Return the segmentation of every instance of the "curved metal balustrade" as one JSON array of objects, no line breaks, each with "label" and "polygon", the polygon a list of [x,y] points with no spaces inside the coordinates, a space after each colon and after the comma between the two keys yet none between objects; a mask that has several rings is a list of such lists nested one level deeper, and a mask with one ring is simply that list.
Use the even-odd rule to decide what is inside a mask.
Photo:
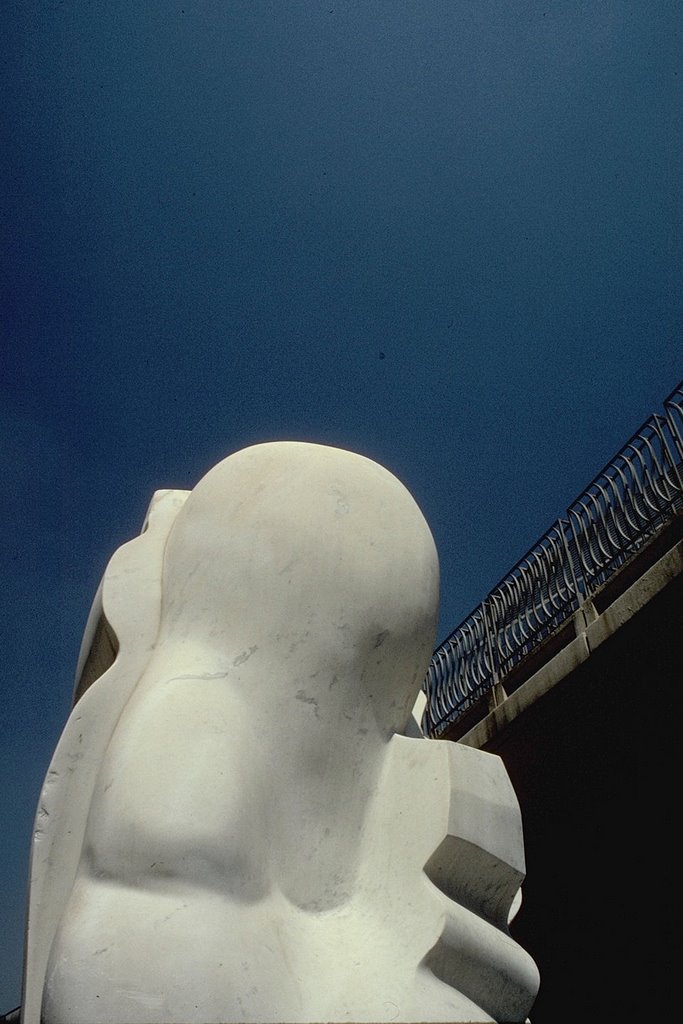
[{"label": "curved metal balustrade", "polygon": [[437,736],[465,713],[555,631],[627,561],[683,509],[683,381],[664,401],[664,412],[651,416],[531,549],[434,652],[424,684],[427,700],[422,726],[426,735]]}]

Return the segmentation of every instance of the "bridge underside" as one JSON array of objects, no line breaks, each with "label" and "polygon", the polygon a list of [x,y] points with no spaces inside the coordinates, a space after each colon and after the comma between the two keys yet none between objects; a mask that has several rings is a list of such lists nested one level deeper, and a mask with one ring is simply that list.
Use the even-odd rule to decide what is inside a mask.
[{"label": "bridge underside", "polygon": [[537,673],[460,740],[502,755],[518,795],[524,819],[527,871],[523,907],[514,925],[514,935],[535,958],[541,971],[541,989],[531,1017],[534,1024],[619,1019],[634,1020],[674,1019],[682,1004],[678,979],[680,967],[680,712],[683,576],[681,542],[668,552],[669,567],[679,565],[647,589],[647,573],[620,595],[602,616],[616,628],[605,631],[597,619],[592,628],[600,643],[588,647],[588,657],[565,659],[566,674],[550,669],[545,682]]}]

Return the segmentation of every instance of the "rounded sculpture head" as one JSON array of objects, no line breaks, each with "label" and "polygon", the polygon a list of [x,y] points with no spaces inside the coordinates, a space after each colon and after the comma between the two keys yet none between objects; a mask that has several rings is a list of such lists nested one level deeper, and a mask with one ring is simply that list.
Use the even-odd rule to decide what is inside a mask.
[{"label": "rounded sculpture head", "polygon": [[[391,473],[367,458],[342,450],[301,442],[275,442],[249,447],[223,460],[199,482],[180,511],[168,539],[164,563],[160,646],[172,647],[174,664],[204,664],[253,689],[255,702],[261,694],[271,707],[293,686],[301,701],[314,704],[319,715],[330,700],[337,714],[367,704],[383,733],[403,730],[425,673],[434,642],[438,603],[438,562],[432,535],[413,497]],[[337,684],[345,697],[330,696]]]}]

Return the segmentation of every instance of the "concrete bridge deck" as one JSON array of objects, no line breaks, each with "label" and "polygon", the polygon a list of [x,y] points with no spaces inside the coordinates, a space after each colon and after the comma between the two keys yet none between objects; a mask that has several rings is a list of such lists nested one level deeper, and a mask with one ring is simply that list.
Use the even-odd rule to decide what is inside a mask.
[{"label": "concrete bridge deck", "polygon": [[522,806],[527,865],[523,907],[513,926],[513,934],[536,959],[541,972],[541,989],[531,1017],[533,1024],[619,1020],[669,1020],[680,1012],[680,777],[680,706],[683,624],[683,521],[680,516],[579,611],[562,637],[550,638],[517,676],[491,696],[492,708],[475,724],[459,723],[443,734],[502,756]]}]

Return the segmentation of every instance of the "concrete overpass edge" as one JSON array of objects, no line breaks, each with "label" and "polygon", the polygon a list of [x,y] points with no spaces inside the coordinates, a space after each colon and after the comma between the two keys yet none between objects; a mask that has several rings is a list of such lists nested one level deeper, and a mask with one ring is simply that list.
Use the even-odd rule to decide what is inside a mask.
[{"label": "concrete overpass edge", "polygon": [[585,602],[574,615],[577,636],[558,652],[544,665],[462,736],[456,742],[481,749],[517,717],[542,698],[581,664],[589,658],[592,652],[609,638],[683,571],[683,539],[666,552],[598,615],[592,600]]}]

